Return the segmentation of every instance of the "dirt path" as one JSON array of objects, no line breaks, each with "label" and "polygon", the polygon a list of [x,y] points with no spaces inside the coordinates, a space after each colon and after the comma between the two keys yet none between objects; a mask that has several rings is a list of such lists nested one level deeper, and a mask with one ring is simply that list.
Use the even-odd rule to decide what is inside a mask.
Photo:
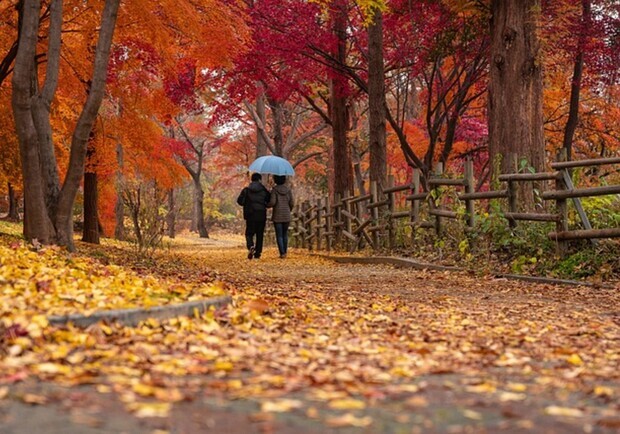
[{"label": "dirt path", "polygon": [[[187,345],[203,346],[219,355],[214,368],[211,361],[203,374],[174,379],[187,393],[190,402],[176,402],[169,417],[137,419],[89,387],[78,391],[93,402],[91,414],[78,405],[78,417],[65,407],[75,389],[55,389],[58,411],[45,410],[45,418],[64,420],[65,430],[48,432],[154,432],[158,430],[179,433],[208,432],[249,432],[304,433],[343,432],[387,433],[438,432],[615,432],[620,426],[620,326],[619,319],[620,293],[616,290],[563,287],[490,279],[466,274],[396,269],[377,265],[340,265],[296,251],[281,261],[271,247],[259,261],[246,259],[244,250],[228,239],[223,245],[195,242],[176,242],[174,250],[186,270],[204,267],[228,284],[235,299],[233,308],[215,314],[221,327],[207,335],[195,335]],[[24,403],[0,401],[0,419],[7,433],[27,432],[18,421]],[[181,359],[187,357],[187,346],[172,344],[164,350]],[[23,388],[52,387],[23,384]]]}]

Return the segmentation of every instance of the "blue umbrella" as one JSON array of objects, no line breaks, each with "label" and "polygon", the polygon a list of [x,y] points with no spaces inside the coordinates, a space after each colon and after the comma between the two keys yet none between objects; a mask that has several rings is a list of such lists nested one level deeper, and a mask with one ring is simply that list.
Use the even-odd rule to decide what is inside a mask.
[{"label": "blue umbrella", "polygon": [[284,176],[293,176],[295,172],[291,164],[285,159],[274,155],[262,156],[255,160],[249,167],[250,171],[264,174],[268,174]]}]

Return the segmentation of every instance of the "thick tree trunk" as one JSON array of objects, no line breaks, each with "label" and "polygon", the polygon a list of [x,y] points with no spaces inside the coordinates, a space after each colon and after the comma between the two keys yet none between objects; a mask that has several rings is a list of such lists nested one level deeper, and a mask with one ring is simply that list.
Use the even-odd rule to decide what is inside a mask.
[{"label": "thick tree trunk", "polygon": [[12,221],[19,221],[18,198],[13,186],[9,181],[8,186],[8,202],[9,208],[7,218]]},{"label": "thick tree trunk", "polygon": [[86,172],[84,176],[84,211],[83,234],[82,241],[95,244],[100,244],[99,220],[98,215],[98,183],[97,174],[93,172]]},{"label": "thick tree trunk", "polygon": [[64,184],[60,192],[55,223],[59,243],[74,251],[73,240],[72,210],[79,185],[84,173],[84,169],[86,154],[86,145],[104,95],[109,56],[120,0],[106,0],[102,16],[101,26],[95,54],[93,77],[87,99],[74,131],[72,139],[70,159]]},{"label": "thick tree trunk", "polygon": [[377,182],[380,188],[385,188],[386,184],[387,153],[386,148],[386,117],[385,108],[386,104],[383,50],[383,27],[382,12],[376,8],[372,23],[368,28],[368,93],[369,115],[369,140],[370,162],[370,180]]},{"label": "thick tree trunk", "polygon": [[[42,89],[33,97],[32,112],[33,120],[37,131],[41,169],[46,206],[48,214],[52,219],[56,214],[57,203],[60,190],[60,181],[55,154],[50,116],[51,104],[58,85],[61,43],[62,11],[62,0],[52,0],[50,7],[50,15],[49,40],[46,63],[45,81]],[[34,84],[38,85],[37,71],[35,67]]]},{"label": "thick tree trunk", "polygon": [[[506,173],[513,171],[513,161],[525,159],[528,165],[540,172],[544,167],[545,149],[543,133],[542,92],[542,79],[541,64],[537,34],[538,14],[540,10],[540,0],[492,0],[491,34],[491,51],[489,97],[489,146],[491,162],[501,156],[501,170]],[[534,205],[534,198],[531,185],[522,184],[526,187],[522,192],[521,202],[529,209]]]},{"label": "thick tree trunk", "polygon": [[168,193],[168,212],[166,218],[168,233],[169,238],[175,238],[176,233],[175,226],[176,220],[176,216],[174,196],[174,189],[170,189]]},{"label": "thick tree trunk", "polygon": [[578,52],[575,59],[571,88],[569,111],[569,115],[565,127],[563,141],[563,146],[566,150],[568,160],[572,160],[573,150],[572,144],[575,132],[578,126],[579,116],[580,92],[581,88],[584,58],[584,53],[587,29],[589,28],[591,13],[591,0],[582,0],[582,13],[581,24],[578,47]]},{"label": "thick tree trunk", "polygon": [[[345,79],[344,77],[335,77],[331,82],[330,109],[330,115],[332,122],[334,186],[333,190],[335,195],[339,195],[344,198],[349,194],[352,188],[352,172],[350,151],[347,140],[347,101]],[[345,6],[341,4],[334,9],[335,16],[333,20],[334,30],[338,40],[337,51],[335,55],[338,64],[342,65],[346,65],[346,13]]]},{"label": "thick tree trunk", "polygon": [[12,80],[13,89],[12,102],[16,130],[19,141],[23,180],[24,208],[28,214],[24,222],[24,235],[27,241],[37,240],[42,243],[52,243],[55,239],[55,231],[46,209],[44,194],[44,181],[41,176],[40,167],[38,137],[32,115],[32,79],[35,73],[35,63],[36,47],[38,39],[38,28],[41,5],[40,0],[25,0],[23,6],[23,14],[20,39]]},{"label": "thick tree trunk", "polygon": [[193,178],[195,207],[195,215],[197,228],[200,238],[210,238],[205,224],[204,217],[203,201],[204,197],[204,192],[200,183],[200,177],[196,178]]}]

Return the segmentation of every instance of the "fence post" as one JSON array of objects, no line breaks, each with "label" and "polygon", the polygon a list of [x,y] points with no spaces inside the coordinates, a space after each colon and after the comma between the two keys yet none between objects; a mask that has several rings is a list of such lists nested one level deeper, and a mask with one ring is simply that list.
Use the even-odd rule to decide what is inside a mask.
[{"label": "fence post", "polygon": [[321,221],[323,213],[322,210],[323,203],[321,198],[318,198],[316,202],[316,236],[317,250],[321,250],[322,246],[322,232],[321,227],[322,223]]},{"label": "fence post", "polygon": [[327,251],[330,252],[332,245],[332,226],[331,222],[332,218],[332,210],[329,197],[326,198],[325,212],[326,210],[325,217],[325,225],[326,245]]},{"label": "fence post", "polygon": [[[345,215],[344,218],[345,218],[344,223],[344,227],[347,233],[350,234],[352,233],[352,224],[351,219],[347,216],[349,215]],[[351,203],[348,197],[344,202],[344,207],[346,212],[350,215],[352,210],[351,209]],[[351,244],[352,244],[351,240],[347,237],[346,236],[345,247],[348,251],[352,248]]]},{"label": "fence post", "polygon": [[[507,182],[509,213],[517,213],[518,209],[517,202],[517,195],[516,182],[511,180]],[[514,173],[518,173],[518,157],[513,154],[512,157],[511,166]],[[511,228],[515,228],[517,224],[516,220],[509,218],[509,225]]]},{"label": "fence post", "polygon": [[[556,199],[556,210],[558,214],[558,219],[556,225],[556,233],[568,231],[568,212],[567,199]],[[565,257],[568,251],[568,241],[564,240],[556,239],[557,252],[560,257]],[[563,178],[557,178],[555,182],[556,190],[567,190],[567,185]],[[567,155],[566,148],[562,148],[559,152],[557,158],[559,162],[567,161]]]},{"label": "fence post", "polygon": [[[371,214],[373,222],[374,229],[372,234],[373,248],[378,250],[379,246],[379,232],[377,228],[379,224],[379,207],[373,206],[371,209]],[[377,203],[379,201],[378,194],[378,190],[376,181],[371,181],[371,198],[370,203],[373,204]]]},{"label": "fence post", "polygon": [[[395,246],[395,231],[394,224],[395,220],[393,217],[396,208],[395,199],[395,192],[390,192],[387,197],[388,203],[387,227],[388,233],[388,245],[389,249],[393,249]],[[395,180],[393,174],[388,177],[388,188],[392,188],[395,184]]]},{"label": "fence post", "polygon": [[[436,185],[432,187],[431,193],[436,193],[430,195],[430,205],[433,209],[437,208],[441,208],[441,203],[438,207],[435,201],[437,197],[439,200],[438,193],[440,187]],[[435,230],[437,235],[440,236],[441,234],[441,217],[435,214]],[[437,162],[435,169],[435,176],[440,178],[443,173],[443,162]]]},{"label": "fence post", "polygon": [[[411,225],[412,231],[411,237],[412,245],[415,240],[415,236],[417,228],[419,224],[420,216],[420,204],[418,199],[414,199],[411,201],[410,218]],[[413,170],[412,189],[412,194],[418,194],[420,185],[420,169],[416,168]]]},{"label": "fence post", "polygon": [[309,226],[307,223],[306,213],[308,209],[308,202],[307,200],[302,203],[301,210],[301,219],[300,221],[303,229],[302,233],[302,237],[301,239],[302,241],[301,248],[306,248],[307,246],[307,242],[310,241],[306,239],[309,233]]},{"label": "fence post", "polygon": [[[468,194],[475,192],[474,179],[474,171],[473,162],[471,158],[467,158],[465,165],[465,192]],[[473,228],[475,224],[475,205],[474,200],[466,199],[466,204],[467,224],[469,228]]]},{"label": "fence post", "polygon": [[337,249],[341,246],[343,223],[342,209],[344,204],[342,196],[338,192],[335,198],[335,202],[333,210],[332,228],[334,232],[334,248]]}]

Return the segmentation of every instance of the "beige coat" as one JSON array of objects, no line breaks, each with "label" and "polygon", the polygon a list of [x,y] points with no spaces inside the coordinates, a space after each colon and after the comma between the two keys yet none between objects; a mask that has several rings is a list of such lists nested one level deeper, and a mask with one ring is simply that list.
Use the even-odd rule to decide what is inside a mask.
[{"label": "beige coat", "polygon": [[294,206],[294,200],[292,192],[289,186],[285,185],[277,185],[272,189],[270,201],[267,207],[273,207],[272,220],[275,223],[285,223],[291,221],[291,211]]}]

